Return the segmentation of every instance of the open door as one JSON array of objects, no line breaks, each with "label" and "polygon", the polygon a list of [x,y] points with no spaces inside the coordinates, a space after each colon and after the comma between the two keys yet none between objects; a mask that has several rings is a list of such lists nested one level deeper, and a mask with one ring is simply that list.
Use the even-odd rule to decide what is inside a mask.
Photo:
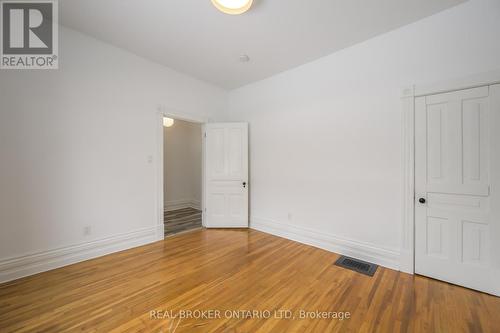
[{"label": "open door", "polygon": [[248,228],[248,222],[248,123],[210,123],[205,125],[205,213],[205,228]]}]

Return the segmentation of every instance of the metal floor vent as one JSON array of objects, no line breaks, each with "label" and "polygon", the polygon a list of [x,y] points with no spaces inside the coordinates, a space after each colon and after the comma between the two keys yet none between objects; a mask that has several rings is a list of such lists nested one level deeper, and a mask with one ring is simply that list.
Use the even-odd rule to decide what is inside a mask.
[{"label": "metal floor vent", "polygon": [[373,276],[377,269],[378,265],[367,262],[353,258],[344,256],[341,256],[335,263],[335,265],[364,274],[369,276]]}]

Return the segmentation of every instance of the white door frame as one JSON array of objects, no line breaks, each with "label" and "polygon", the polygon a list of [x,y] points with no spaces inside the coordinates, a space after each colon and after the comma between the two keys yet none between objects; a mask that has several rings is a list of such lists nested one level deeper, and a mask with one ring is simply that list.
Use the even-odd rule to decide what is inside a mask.
[{"label": "white door frame", "polygon": [[[203,136],[205,124],[209,122],[208,118],[197,116],[184,112],[172,109],[162,106],[158,106],[155,119],[157,131],[157,162],[156,164],[157,168],[156,172],[157,196],[156,210],[157,220],[157,239],[164,239],[164,155],[164,145],[163,118],[166,117],[189,122],[196,123],[201,125],[202,136]],[[205,141],[203,138],[202,143],[202,173],[201,177],[202,187],[201,201],[202,217],[202,225],[205,226],[205,181]]]},{"label": "white door frame", "polygon": [[414,213],[415,209],[415,130],[415,98],[435,94],[496,84],[500,84],[500,70],[496,70],[462,78],[429,84],[419,85],[413,85],[402,90],[402,137],[403,141],[402,148],[402,173],[403,177],[402,182],[403,186],[402,191],[402,221],[400,270],[414,275],[415,255],[415,243],[414,239],[415,217]]}]

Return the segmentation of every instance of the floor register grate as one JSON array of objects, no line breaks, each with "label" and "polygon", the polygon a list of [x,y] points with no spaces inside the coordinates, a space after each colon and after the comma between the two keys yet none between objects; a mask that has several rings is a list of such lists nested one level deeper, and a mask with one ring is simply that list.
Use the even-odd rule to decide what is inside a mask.
[{"label": "floor register grate", "polygon": [[353,258],[345,256],[341,256],[335,263],[335,265],[351,270],[356,271],[356,272],[370,276],[374,275],[378,267],[378,265],[367,262]]}]

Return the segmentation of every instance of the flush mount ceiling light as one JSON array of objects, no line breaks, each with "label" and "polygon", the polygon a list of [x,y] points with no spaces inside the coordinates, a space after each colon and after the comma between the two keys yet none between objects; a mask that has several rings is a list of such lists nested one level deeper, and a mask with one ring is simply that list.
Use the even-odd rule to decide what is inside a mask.
[{"label": "flush mount ceiling light", "polygon": [[249,10],[252,4],[253,0],[211,0],[214,6],[219,10],[224,13],[232,15],[236,15],[241,14]]},{"label": "flush mount ceiling light", "polygon": [[239,56],[239,61],[242,62],[248,62],[250,61],[250,57],[248,55],[244,54],[243,54]]},{"label": "flush mount ceiling light", "polygon": [[174,125],[174,119],[165,117],[163,119],[163,126],[166,127],[170,127]]}]

